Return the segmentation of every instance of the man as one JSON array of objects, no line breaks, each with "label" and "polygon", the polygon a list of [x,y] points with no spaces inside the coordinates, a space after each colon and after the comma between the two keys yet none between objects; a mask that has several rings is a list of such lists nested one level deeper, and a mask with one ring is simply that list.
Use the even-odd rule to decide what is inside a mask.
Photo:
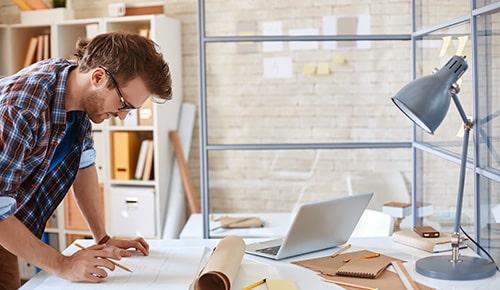
[{"label": "man", "polygon": [[[170,70],[154,42],[138,35],[122,33],[99,34],[90,41],[80,40],[77,44],[75,61],[59,59],[44,60],[28,67],[11,76],[0,79],[0,289],[16,289],[20,286],[17,256],[49,272],[68,280],[86,282],[99,282],[108,276],[106,270],[115,270],[114,264],[104,258],[119,259],[132,255],[127,249],[135,249],[147,256],[149,252],[149,246],[142,238],[130,239],[109,238],[106,231],[100,202],[98,182],[90,121],[100,123],[111,117],[125,118],[128,111],[139,108],[150,97],[163,102],[172,98]],[[71,185],[78,205],[98,245],[77,252],[66,257],[40,240],[47,221],[60,203]]]}]

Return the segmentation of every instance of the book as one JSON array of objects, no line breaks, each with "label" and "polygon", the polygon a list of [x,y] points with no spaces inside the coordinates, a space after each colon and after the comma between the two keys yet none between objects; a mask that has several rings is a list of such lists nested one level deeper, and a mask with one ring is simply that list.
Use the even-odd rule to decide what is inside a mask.
[{"label": "book", "polygon": [[30,38],[30,39],[26,53],[23,66],[26,67],[30,65],[34,62],[35,59],[37,46],[38,38],[37,36],[34,36]]},{"label": "book", "polygon": [[43,37],[43,54],[42,59],[49,59],[50,57],[50,35],[48,34],[44,34]]},{"label": "book", "polygon": [[30,8],[34,10],[49,9],[51,8],[45,1],[41,0],[24,0],[24,1]]},{"label": "book", "polygon": [[43,58],[43,35],[38,35],[37,38],[38,38],[37,42],[36,55],[36,62],[41,61]]},{"label": "book", "polygon": [[149,142],[148,145],[147,150],[144,167],[142,178],[142,180],[146,181],[151,179],[152,171],[153,167],[154,151],[154,142]]},{"label": "book", "polygon": [[144,170],[147,152],[148,152],[149,143],[153,141],[151,140],[143,140],[140,147],[137,164],[135,173],[134,178],[138,180],[142,179],[142,177]]},{"label": "book", "polygon": [[[410,229],[411,230],[403,230],[394,232],[392,236],[392,240],[397,243],[403,244],[409,246],[432,253],[438,253],[447,251],[451,251],[451,234],[443,232],[440,232],[440,237],[434,238],[423,238],[417,233]],[[460,244],[460,248],[464,248],[468,247],[464,244]]]}]

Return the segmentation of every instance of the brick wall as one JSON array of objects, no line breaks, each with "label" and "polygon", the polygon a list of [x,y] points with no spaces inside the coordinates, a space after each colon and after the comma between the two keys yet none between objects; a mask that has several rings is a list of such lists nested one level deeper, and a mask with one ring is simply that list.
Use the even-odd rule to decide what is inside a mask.
[{"label": "brick wall", "polygon": [[[207,63],[209,126],[209,143],[217,144],[252,143],[410,141],[409,122],[390,104],[390,96],[411,78],[411,56],[409,42],[381,42],[371,41],[369,48],[360,49],[355,42],[338,43],[335,50],[324,49],[321,43],[316,50],[293,50],[293,43],[281,43],[282,50],[277,52],[264,51],[264,43],[220,43],[207,45]],[[407,149],[390,149],[378,150],[356,149],[355,150],[277,151],[214,151],[209,155],[211,207],[214,212],[247,211],[283,211],[290,210],[298,199],[309,200],[347,194],[346,176],[367,175],[374,171],[387,170],[403,171],[408,179],[411,172],[411,151]],[[324,16],[335,16],[344,20],[364,21],[358,15],[369,16],[369,34],[406,34],[411,31],[410,0],[352,1],[348,0],[274,1],[261,0],[245,1],[209,0],[206,4],[206,31],[208,36],[262,35],[265,23],[280,21],[283,35],[293,30],[313,28],[322,33]],[[196,0],[167,1],[165,15],[181,20],[182,30],[184,101],[198,104],[198,20]],[[107,15],[107,4],[119,1],[72,0],[70,4],[77,18],[102,17]],[[267,59],[282,56],[292,59],[292,77],[285,79],[265,79],[262,63]],[[454,1],[437,1],[425,4],[423,26],[441,22],[446,14],[461,15],[470,8],[456,8],[450,11],[433,7],[447,7]],[[199,129],[197,121],[191,146],[189,166],[196,188],[199,189]],[[19,23],[19,11],[11,1],[0,0],[0,23]],[[309,74],[305,68],[319,63],[328,65],[328,75]],[[455,190],[441,196],[454,204]],[[430,54],[437,54],[438,46],[425,49]],[[455,185],[456,173],[445,174]]]}]

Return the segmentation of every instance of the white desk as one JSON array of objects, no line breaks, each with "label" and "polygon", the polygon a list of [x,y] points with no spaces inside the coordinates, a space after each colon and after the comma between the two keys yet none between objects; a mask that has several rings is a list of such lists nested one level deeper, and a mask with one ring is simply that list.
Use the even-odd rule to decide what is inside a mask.
[{"label": "white desk", "polygon": [[[299,289],[304,290],[344,289],[336,285],[323,282],[313,271],[290,263],[290,262],[309,258],[326,256],[335,252],[340,248],[335,248],[278,261],[261,258],[250,255],[245,255],[232,289],[240,289],[264,277],[271,279],[290,279],[295,281]],[[429,255],[422,251],[392,242],[390,238],[354,238],[349,241],[352,245],[351,251],[367,249],[409,261],[405,265],[415,280],[437,289],[471,290],[476,289],[498,289],[500,285],[500,274],[487,279],[468,281],[452,281],[432,279],[422,276],[414,271],[414,266],[416,259]],[[150,240],[151,249],[168,248],[198,247],[205,246],[211,248],[217,244],[219,240],[185,239],[176,240]],[[73,283],[68,282],[68,288],[73,290],[82,289],[144,289],[144,285],[128,284],[114,285],[110,283],[93,284]],[[183,287],[172,287],[167,283],[156,285],[149,284],[147,289],[187,290],[197,271],[198,263],[193,261],[192,270],[181,277],[176,277],[177,281],[183,283]],[[53,277],[42,271],[20,288],[24,290],[37,289],[48,289],[47,284]],[[266,290],[265,284],[254,288],[256,290]],[[465,250],[461,254],[472,254],[471,250]],[[172,273],[161,273],[161,275],[167,275]],[[123,258],[121,263],[126,262]],[[73,250],[77,249],[73,246]]]},{"label": "white desk", "polygon": [[[242,217],[258,217],[263,220],[264,226],[260,228],[242,228],[234,229],[220,228],[210,232],[210,238],[222,238],[229,235],[237,235],[246,238],[268,238],[283,237],[289,227],[291,220],[291,213],[229,213],[227,214],[213,214],[214,219],[215,219],[221,216]],[[191,214],[179,236],[182,239],[199,239],[203,237],[203,218],[201,214]],[[210,228],[214,228],[220,226],[220,222],[210,221]]]}]

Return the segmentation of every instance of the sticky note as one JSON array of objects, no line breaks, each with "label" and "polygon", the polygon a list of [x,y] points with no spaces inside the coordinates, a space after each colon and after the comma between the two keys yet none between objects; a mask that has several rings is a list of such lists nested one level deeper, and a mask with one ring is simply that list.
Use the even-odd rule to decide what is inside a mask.
[{"label": "sticky note", "polygon": [[303,72],[304,74],[308,74],[312,75],[316,73],[316,64],[314,63],[305,63],[303,67]]},{"label": "sticky note", "polygon": [[270,290],[298,290],[294,280],[266,280],[267,289]]},{"label": "sticky note", "polygon": [[320,75],[328,75],[330,72],[329,63],[318,63],[317,66],[317,74]]}]

